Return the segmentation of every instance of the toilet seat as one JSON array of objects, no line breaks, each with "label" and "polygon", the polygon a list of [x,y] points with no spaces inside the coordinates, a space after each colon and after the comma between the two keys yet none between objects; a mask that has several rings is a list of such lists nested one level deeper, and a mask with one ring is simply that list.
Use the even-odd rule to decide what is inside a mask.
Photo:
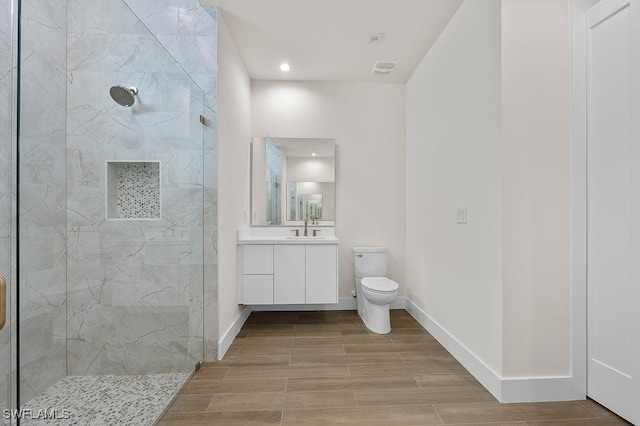
[{"label": "toilet seat", "polygon": [[368,290],[376,293],[385,294],[393,293],[397,291],[399,287],[398,283],[385,277],[364,277],[361,282],[362,286]]}]

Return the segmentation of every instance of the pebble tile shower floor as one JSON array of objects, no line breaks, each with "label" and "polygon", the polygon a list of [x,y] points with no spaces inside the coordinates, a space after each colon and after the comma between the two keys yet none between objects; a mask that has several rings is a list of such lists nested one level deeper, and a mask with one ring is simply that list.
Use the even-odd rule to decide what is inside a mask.
[{"label": "pebble tile shower floor", "polygon": [[66,409],[69,415],[68,419],[45,420],[41,419],[22,420],[20,425],[57,425],[61,426],[74,425],[131,425],[140,426],[153,425],[174,396],[189,377],[189,374],[155,374],[136,376],[132,375],[116,376],[69,376],[56,383],[41,394],[25,404],[23,408],[33,410],[54,409],[59,413]]},{"label": "pebble tile shower floor", "polygon": [[524,404],[500,404],[428,333],[404,310],[395,310],[391,312],[392,332],[387,335],[376,335],[367,330],[355,311],[291,312],[253,312],[221,362],[206,365],[188,382],[161,421],[159,425],[328,425],[337,424],[360,425],[463,425],[539,426],[550,425],[573,426],[599,426],[629,424],[591,400]]}]

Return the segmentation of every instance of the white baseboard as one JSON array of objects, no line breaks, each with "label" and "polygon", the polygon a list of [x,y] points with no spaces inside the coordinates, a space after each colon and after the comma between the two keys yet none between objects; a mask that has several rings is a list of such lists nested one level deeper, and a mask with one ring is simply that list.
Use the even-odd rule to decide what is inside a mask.
[{"label": "white baseboard", "polygon": [[[276,305],[252,305],[252,311],[313,311],[336,310],[357,310],[357,303],[356,298],[348,297],[350,298],[340,298],[338,304],[298,304]],[[390,309],[406,309],[407,298],[403,297],[397,297],[390,305]]]},{"label": "white baseboard", "polygon": [[244,324],[247,320],[252,311],[252,306],[245,306],[243,311],[240,315],[232,324],[218,342],[218,349],[217,354],[218,360],[222,360],[224,356],[233,342],[233,341],[240,331]]},{"label": "white baseboard", "polygon": [[529,377],[507,378],[502,379],[502,398],[501,402],[507,403],[524,402],[537,402],[560,401],[582,400],[587,398],[585,392],[581,392],[576,379],[570,376],[559,376],[555,377]]},{"label": "white baseboard", "polygon": [[411,300],[407,299],[407,312],[413,317],[475,377],[497,400],[501,401],[502,395],[502,391],[501,380],[498,374],[488,367],[461,343],[452,336],[428,315],[413,303]]},{"label": "white baseboard", "polygon": [[489,367],[472,352],[417,306],[408,298],[406,304],[406,310],[486,388],[497,400],[503,403],[520,402],[539,402],[584,399],[585,395],[579,391],[580,387],[576,385],[576,380],[570,376],[550,377],[530,377],[504,378]]}]

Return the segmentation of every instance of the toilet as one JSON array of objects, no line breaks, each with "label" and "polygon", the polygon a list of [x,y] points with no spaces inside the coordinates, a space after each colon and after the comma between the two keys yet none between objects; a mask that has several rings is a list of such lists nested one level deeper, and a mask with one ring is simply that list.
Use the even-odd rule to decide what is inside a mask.
[{"label": "toilet", "polygon": [[397,282],[387,278],[387,247],[354,247],[354,264],[358,313],[369,330],[379,334],[388,334],[391,330],[389,308],[390,303],[395,299],[399,287]]}]

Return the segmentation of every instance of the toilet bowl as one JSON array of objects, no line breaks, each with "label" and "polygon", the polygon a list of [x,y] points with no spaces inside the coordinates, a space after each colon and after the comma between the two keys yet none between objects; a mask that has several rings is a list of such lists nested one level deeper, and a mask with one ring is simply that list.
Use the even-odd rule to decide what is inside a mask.
[{"label": "toilet bowl", "polygon": [[358,313],[369,330],[379,334],[386,334],[391,331],[389,309],[390,303],[395,299],[398,289],[398,283],[386,277],[387,261],[387,249],[383,247],[354,247],[354,259],[357,301]]},{"label": "toilet bowl", "polygon": [[370,330],[379,334],[386,334],[391,331],[389,307],[390,303],[395,299],[399,285],[396,282],[385,277],[364,277],[361,283],[362,294],[368,303],[368,312],[365,312],[366,319],[365,323]]}]

